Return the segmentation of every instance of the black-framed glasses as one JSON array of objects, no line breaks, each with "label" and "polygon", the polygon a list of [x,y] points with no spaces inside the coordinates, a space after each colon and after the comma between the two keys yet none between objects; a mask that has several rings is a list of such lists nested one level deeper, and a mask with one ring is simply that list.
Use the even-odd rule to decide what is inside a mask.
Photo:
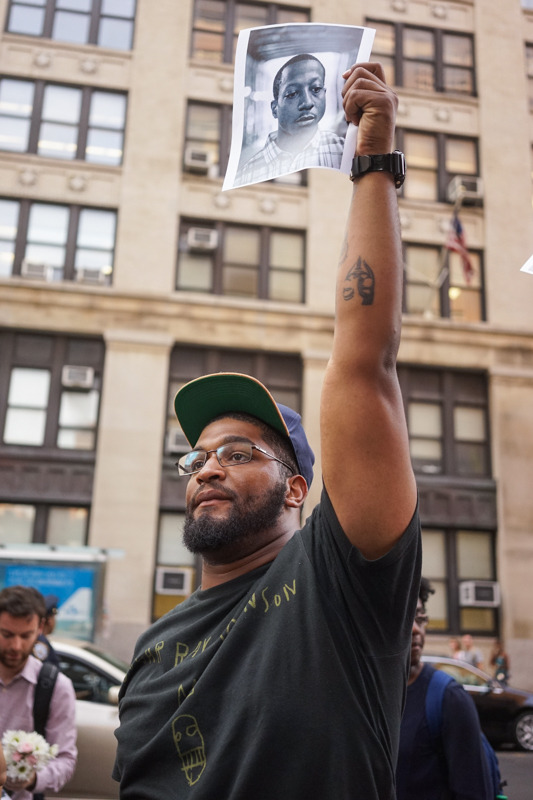
[{"label": "black-framed glasses", "polygon": [[200,449],[194,450],[182,456],[176,463],[178,470],[179,476],[189,476],[198,472],[203,468],[207,461],[210,454],[215,453],[218,463],[223,467],[239,466],[251,462],[254,448],[269,458],[277,461],[289,469],[293,475],[294,471],[290,465],[258,446],[249,442],[238,441],[225,444],[215,449],[207,451]]},{"label": "black-framed glasses", "polygon": [[415,623],[420,627],[424,627],[428,626],[429,618],[427,614],[423,614],[417,613],[414,619]]}]

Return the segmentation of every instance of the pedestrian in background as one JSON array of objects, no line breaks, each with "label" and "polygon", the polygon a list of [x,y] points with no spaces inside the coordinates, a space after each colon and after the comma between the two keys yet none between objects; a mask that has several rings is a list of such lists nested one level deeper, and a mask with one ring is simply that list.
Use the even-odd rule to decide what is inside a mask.
[{"label": "pedestrian in background", "polygon": [[483,658],[483,654],[479,648],[474,647],[472,635],[466,633],[461,640],[462,647],[457,656],[459,659],[469,664],[482,670],[484,669]]},{"label": "pedestrian in background", "polygon": [[508,654],[506,652],[502,641],[497,639],[494,643],[490,658],[490,663],[494,668],[494,678],[504,685],[507,685],[510,673],[510,667]]}]

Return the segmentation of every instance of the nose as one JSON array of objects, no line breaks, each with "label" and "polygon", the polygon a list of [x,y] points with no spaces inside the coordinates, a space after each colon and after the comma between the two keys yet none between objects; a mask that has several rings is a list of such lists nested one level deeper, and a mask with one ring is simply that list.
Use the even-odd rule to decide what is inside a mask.
[{"label": "nose", "polygon": [[312,108],[314,104],[313,96],[309,90],[306,88],[301,90],[299,101],[299,108],[301,109]]},{"label": "nose", "polygon": [[225,477],[225,471],[219,462],[216,455],[216,451],[211,451],[207,453],[206,462],[195,476],[198,481],[204,482],[214,477],[220,478],[221,476]]}]

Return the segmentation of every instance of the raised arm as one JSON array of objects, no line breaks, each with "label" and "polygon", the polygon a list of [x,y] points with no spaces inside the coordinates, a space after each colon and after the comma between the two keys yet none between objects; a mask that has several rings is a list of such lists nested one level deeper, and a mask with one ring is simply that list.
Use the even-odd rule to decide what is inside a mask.
[{"label": "raised arm", "polygon": [[[367,558],[376,558],[388,551],[399,538],[413,515],[416,503],[416,487],[410,460],[407,430],[396,370],[396,358],[400,340],[403,268],[396,192],[393,175],[374,171],[354,181],[353,194],[337,277],[336,298],[336,321],[332,355],[326,371],[321,402],[321,446],[324,483],[345,533]],[[358,126],[357,155],[385,154],[392,152],[397,98],[385,82],[381,64],[369,63],[355,66],[345,74],[344,107],[346,118]]]}]

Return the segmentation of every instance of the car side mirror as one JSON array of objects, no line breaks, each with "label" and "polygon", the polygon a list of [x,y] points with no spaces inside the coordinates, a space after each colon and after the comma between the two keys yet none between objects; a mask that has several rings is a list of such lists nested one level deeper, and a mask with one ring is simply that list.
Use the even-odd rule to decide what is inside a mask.
[{"label": "car side mirror", "polygon": [[117,685],[109,687],[107,698],[109,704],[114,705],[118,705],[119,697],[120,685]]}]

